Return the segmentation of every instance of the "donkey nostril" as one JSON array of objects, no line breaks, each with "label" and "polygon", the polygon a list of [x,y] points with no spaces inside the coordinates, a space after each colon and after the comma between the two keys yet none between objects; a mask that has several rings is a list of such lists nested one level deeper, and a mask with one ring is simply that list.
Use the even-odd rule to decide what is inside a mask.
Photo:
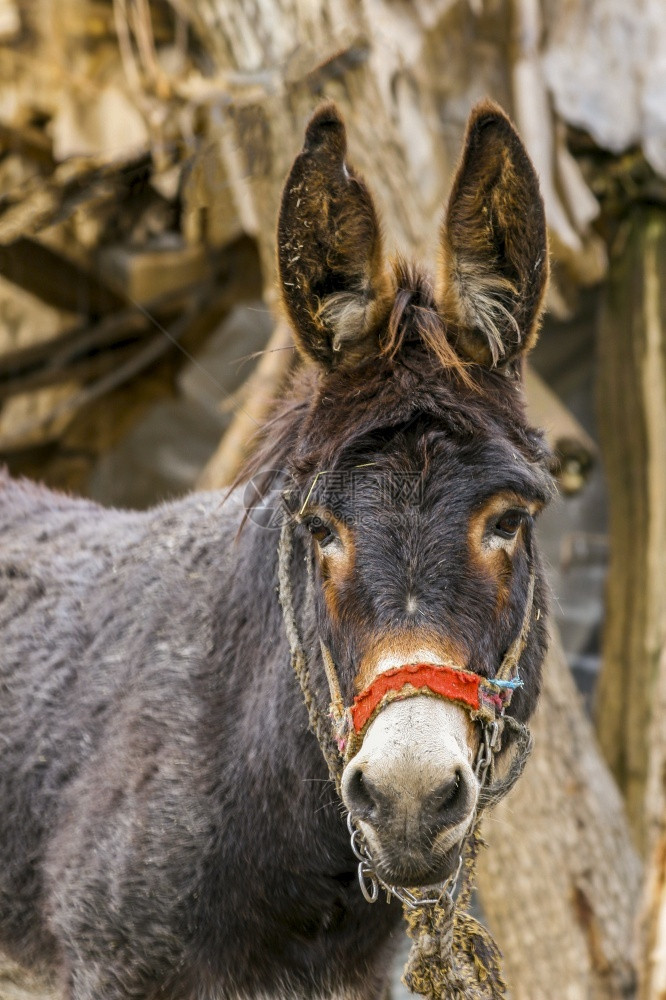
[{"label": "donkey nostril", "polygon": [[468,801],[467,786],[461,770],[457,769],[454,776],[436,790],[424,804],[426,817],[429,813],[431,819],[439,823],[443,823],[447,826],[453,826],[462,820],[468,808]]},{"label": "donkey nostril", "polygon": [[461,792],[462,782],[462,778],[460,770],[456,770],[453,779],[441,786],[435,794],[435,798],[439,803],[439,812],[447,811],[453,807]]},{"label": "donkey nostril", "polygon": [[378,803],[379,796],[372,783],[359,767],[351,776],[346,789],[346,803],[354,816],[365,819],[370,819],[375,813]]}]

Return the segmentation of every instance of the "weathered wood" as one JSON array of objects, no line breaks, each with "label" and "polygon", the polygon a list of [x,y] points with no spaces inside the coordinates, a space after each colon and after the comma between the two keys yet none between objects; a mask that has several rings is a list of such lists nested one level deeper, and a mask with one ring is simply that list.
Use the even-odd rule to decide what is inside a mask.
[{"label": "weathered wood", "polygon": [[527,365],[525,369],[525,387],[529,418],[533,425],[544,430],[555,459],[554,471],[561,489],[567,495],[576,493],[583,487],[592,468],[598,457],[598,449],[594,441],[571,412],[531,366]]},{"label": "weathered wood", "polygon": [[95,317],[123,306],[123,299],[101,280],[99,275],[76,265],[48,247],[28,238],[21,238],[7,246],[0,246],[0,275],[58,309],[74,312],[83,312]]},{"label": "weathered wood", "polygon": [[645,791],[648,762],[648,739],[659,659],[666,642],[666,348],[666,211],[656,208],[637,210],[622,228],[615,243],[606,300],[599,328],[599,431],[609,490],[610,512],[610,560],[603,664],[597,703],[597,727],[602,749],[627,799],[629,817],[640,847],[645,848]]},{"label": "weathered wood", "polygon": [[639,1000],[666,1000],[666,728],[663,721],[666,716],[666,646],[662,649],[655,691],[652,723],[650,733],[646,803],[647,871],[641,909],[637,949],[640,978]]},{"label": "weathered wood", "polygon": [[251,447],[252,439],[262,427],[270,411],[280,385],[286,376],[292,361],[294,349],[290,329],[284,321],[279,321],[259,362],[237,395],[234,418],[215,453],[211,458],[202,472],[197,483],[199,489],[220,489],[234,482]]},{"label": "weathered wood", "polygon": [[647,931],[644,941],[644,947],[638,952],[642,962],[643,978],[640,993],[641,1000],[665,1000],[666,996],[666,838],[662,835],[654,851],[650,864],[650,876],[647,883],[645,911],[644,917]]},{"label": "weathered wood", "polygon": [[[14,474],[39,478],[55,487],[76,492],[87,492],[90,474],[99,458],[126,436],[149,407],[173,395],[175,379],[184,362],[200,349],[205,341],[239,299],[257,298],[261,290],[255,247],[249,240],[240,240],[231,251],[222,253],[217,278],[211,287],[190,289],[183,300],[186,313],[172,310],[168,296],[161,300],[162,307],[154,316],[137,309],[110,314],[95,328],[89,331],[91,343],[86,341],[86,331],[78,338],[65,338],[59,358],[52,358],[35,348],[27,352],[36,368],[23,374],[25,384],[62,380],[68,370],[74,375],[88,374],[83,387],[72,385],[67,396],[53,397],[39,413],[32,408],[14,410],[14,418],[0,423],[0,458]],[[130,344],[120,349],[106,339],[106,324],[113,325],[116,320],[127,322]],[[53,429],[53,416],[62,420],[65,426],[56,439],[47,433]],[[127,321],[140,314],[141,324]],[[10,400],[5,403],[5,416],[13,417],[7,409]],[[97,334],[99,354],[94,351]],[[58,370],[58,360],[66,365]],[[0,387],[3,372],[0,363]]]},{"label": "weathered wood", "polygon": [[666,1000],[666,727],[663,722],[666,715],[666,645],[661,652],[658,674],[654,687],[653,714],[650,731],[645,809],[646,833],[646,875],[640,910],[636,951],[639,974],[639,1000]]},{"label": "weathered wood", "polygon": [[600,146],[616,153],[640,144],[654,167],[662,173],[666,172],[666,119],[663,97],[663,54],[666,47],[666,25],[660,0],[634,0],[629,17],[625,0],[605,0],[600,4],[555,0],[541,6],[548,11],[548,29],[542,52],[544,71],[555,106],[563,118],[587,131]]},{"label": "weathered wood", "polygon": [[479,890],[484,912],[504,954],[513,1000],[625,1000],[633,995],[635,979],[630,946],[641,870],[624,816],[619,792],[596,746],[593,729],[587,720],[557,636],[553,638],[544,669],[544,687],[533,725],[535,747],[522,778],[507,799],[490,812],[483,831],[490,847],[480,855]]},{"label": "weathered wood", "polygon": [[138,301],[142,303],[199,284],[208,283],[214,278],[219,265],[215,255],[202,246],[189,246],[173,239],[156,247],[138,249],[127,247],[121,244],[107,247],[99,254],[98,270],[109,286],[119,292],[123,301]]},{"label": "weathered wood", "polygon": [[[216,201],[232,202],[244,230],[259,239],[268,286],[273,273],[272,227],[264,224],[273,219],[282,182],[303,121],[321,97],[333,97],[348,117],[351,157],[361,172],[371,177],[387,230],[403,251],[432,253],[436,238],[434,222],[450,183],[467,107],[485,92],[513,108],[530,152],[540,167],[549,223],[555,235],[554,253],[583,282],[599,280],[604,270],[604,250],[589,226],[598,209],[572,159],[567,157],[563,133],[549,109],[546,84],[539,70],[539,37],[526,41],[524,4],[515,5],[515,37],[510,60],[495,57],[493,46],[506,44],[506,10],[487,8],[482,18],[445,0],[438,0],[426,10],[421,4],[405,5],[399,12],[385,0],[335,3],[319,0],[303,8],[289,0],[269,0],[249,19],[242,0],[213,0],[204,12],[192,7],[184,13],[218,70],[220,84],[229,88],[233,103],[229,116],[210,125],[216,144],[201,149],[193,169],[184,224],[203,209],[206,219],[215,214]],[[535,70],[514,72],[514,63]]]},{"label": "weathered wood", "polygon": [[[109,261],[109,242],[133,248],[122,252],[126,291],[141,299],[144,278],[129,257],[138,252],[143,259],[156,232],[183,237],[194,260],[204,247],[222,247],[246,233],[259,244],[265,290],[273,289],[275,215],[284,176],[297,147],[302,124],[320,99],[333,96],[348,117],[351,159],[372,179],[384,221],[399,250],[433,257],[439,215],[450,182],[469,106],[486,92],[514,111],[533,157],[540,165],[555,254],[577,282],[598,278],[603,262],[590,222],[597,207],[566,148],[565,134],[548,106],[547,82],[541,67],[541,32],[530,29],[541,17],[546,38],[552,26],[538,3],[514,3],[511,46],[505,9],[451,4],[450,0],[396,7],[387,0],[317,0],[304,6],[289,0],[271,0],[258,6],[250,18],[244,0],[213,0],[205,5],[117,2],[111,9],[95,0],[60,0],[57,17],[41,17],[26,0],[11,4],[25,30],[0,37],[0,91],[7,80],[12,94],[0,119],[0,144],[7,155],[0,165],[0,242],[14,243],[14,254],[3,259],[14,280],[27,281],[40,295],[66,299],[93,312],[114,308],[109,289],[85,270],[91,259],[104,270]],[[15,268],[20,239],[29,238],[33,256],[64,248],[61,283],[55,269]],[[76,266],[91,295],[82,294]],[[148,277],[154,297],[156,276],[154,269]],[[48,122],[48,130],[36,127],[34,121]]]}]

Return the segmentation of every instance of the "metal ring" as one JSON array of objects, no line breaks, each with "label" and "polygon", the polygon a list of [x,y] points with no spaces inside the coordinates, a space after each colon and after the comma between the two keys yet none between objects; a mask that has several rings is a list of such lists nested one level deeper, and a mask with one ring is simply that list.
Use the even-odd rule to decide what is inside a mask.
[{"label": "metal ring", "polygon": [[350,839],[350,844],[355,857],[362,862],[370,860],[370,856],[366,846],[363,841],[359,830],[354,830]]},{"label": "metal ring", "polygon": [[[377,877],[372,869],[365,862],[361,862],[358,867],[358,879],[361,891],[366,901],[371,904],[377,901],[379,894],[379,883]],[[366,878],[370,882],[371,890],[367,889]]]},{"label": "metal ring", "polygon": [[428,905],[437,903],[439,897],[431,898],[422,898],[418,897],[404,887],[399,887],[392,885],[387,885],[382,882],[382,886],[410,909],[416,909]]},{"label": "metal ring", "polygon": [[444,892],[451,898],[454,892],[461,872],[463,860],[462,852],[459,857],[457,868],[454,874],[453,874],[444,882],[443,887]]}]

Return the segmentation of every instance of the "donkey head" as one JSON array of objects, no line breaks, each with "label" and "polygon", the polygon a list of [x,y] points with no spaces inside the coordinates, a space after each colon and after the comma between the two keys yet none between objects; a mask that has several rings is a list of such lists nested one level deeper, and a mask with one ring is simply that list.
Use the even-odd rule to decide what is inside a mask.
[{"label": "donkey head", "polygon": [[[378,218],[367,186],[347,162],[345,127],[335,107],[327,104],[314,115],[285,187],[279,220],[278,255],[282,296],[304,362],[278,422],[281,445],[270,457],[287,465],[294,484],[289,501],[313,576],[315,629],[331,656],[346,705],[384,673],[407,664],[448,664],[492,679],[521,627],[531,575],[537,575],[532,626],[519,664],[522,683],[508,711],[525,720],[535,705],[545,640],[542,582],[533,540],[533,520],[552,490],[542,438],[526,425],[522,394],[522,359],[535,341],[548,270],[544,215],[535,172],[514,127],[498,107],[486,102],[474,109],[441,232],[441,256],[437,282],[401,259],[386,264]],[[479,788],[474,766],[480,729],[460,704],[422,694],[385,703],[365,727],[360,747],[344,766],[343,801],[361,829],[383,879],[405,885],[425,884],[447,877],[474,813]]]}]

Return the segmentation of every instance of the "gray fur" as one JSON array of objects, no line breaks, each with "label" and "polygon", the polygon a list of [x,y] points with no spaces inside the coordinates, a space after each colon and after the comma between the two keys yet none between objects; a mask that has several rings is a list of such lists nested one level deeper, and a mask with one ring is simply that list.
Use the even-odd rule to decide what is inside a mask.
[{"label": "gray fur", "polygon": [[68,1000],[290,996],[375,996],[383,971],[386,934],[399,912],[380,915],[371,934],[359,933],[366,907],[357,891],[343,824],[293,678],[283,668],[289,661],[275,590],[275,535],[249,523],[237,542],[238,502],[213,493],[193,496],[145,513],[111,511],[0,476],[0,944],[23,963],[57,972]]}]

